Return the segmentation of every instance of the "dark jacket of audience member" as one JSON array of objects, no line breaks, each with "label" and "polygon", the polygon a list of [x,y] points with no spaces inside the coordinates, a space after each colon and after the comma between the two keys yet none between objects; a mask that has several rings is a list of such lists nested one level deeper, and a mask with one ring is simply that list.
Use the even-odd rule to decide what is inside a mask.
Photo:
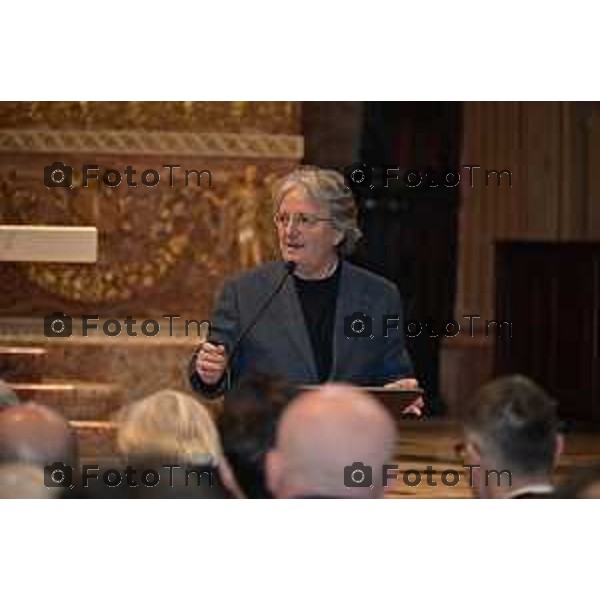
[{"label": "dark jacket of audience member", "polygon": [[295,389],[280,380],[263,375],[256,375],[243,381],[237,389],[231,392],[217,423],[221,437],[224,452],[234,473],[238,483],[248,498],[271,498],[266,484],[265,467],[265,456],[274,444],[277,423],[284,408],[294,395]]}]

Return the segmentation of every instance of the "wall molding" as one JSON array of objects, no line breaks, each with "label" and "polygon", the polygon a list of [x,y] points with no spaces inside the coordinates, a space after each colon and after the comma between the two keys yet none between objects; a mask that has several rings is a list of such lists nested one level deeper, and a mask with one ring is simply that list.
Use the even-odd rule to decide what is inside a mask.
[{"label": "wall molding", "polygon": [[298,160],[303,157],[304,143],[302,136],[261,134],[161,132],[127,130],[123,131],[101,130],[18,130],[0,130],[0,152],[13,153],[49,153],[53,152],[70,153],[85,153],[119,155],[129,155],[133,154],[150,155],[204,156],[228,158],[273,158],[291,160]]}]

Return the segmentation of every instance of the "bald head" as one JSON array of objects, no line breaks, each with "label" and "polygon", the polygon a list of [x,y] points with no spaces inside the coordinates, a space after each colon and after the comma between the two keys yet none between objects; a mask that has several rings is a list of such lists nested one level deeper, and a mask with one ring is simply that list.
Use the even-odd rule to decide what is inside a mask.
[{"label": "bald head", "polygon": [[[275,448],[269,455],[267,464],[269,484],[276,497],[318,496],[349,497],[378,497],[382,495],[381,478],[381,465],[390,462],[394,452],[395,440],[395,425],[385,408],[376,400],[359,389],[347,385],[331,384],[300,395],[287,407],[279,423]],[[373,487],[345,487],[344,482],[344,468],[356,462],[362,462],[373,467]]]},{"label": "bald head", "polygon": [[42,466],[57,461],[72,465],[76,462],[76,439],[75,434],[66,419],[56,412],[46,407],[32,403],[27,403],[16,406],[10,407],[0,412],[0,462],[23,462],[35,464]]},{"label": "bald head", "polygon": [[40,466],[22,463],[8,463],[0,465],[0,498],[5,499],[42,499],[58,497],[60,488],[53,487],[47,488],[44,481],[44,470]]}]

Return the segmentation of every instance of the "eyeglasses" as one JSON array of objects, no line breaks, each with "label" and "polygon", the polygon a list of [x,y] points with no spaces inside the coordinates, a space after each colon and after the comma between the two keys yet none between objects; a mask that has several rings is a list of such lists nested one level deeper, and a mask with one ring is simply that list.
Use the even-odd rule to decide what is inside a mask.
[{"label": "eyeglasses", "polygon": [[332,222],[333,219],[313,214],[297,213],[287,214],[289,213],[276,213],[273,219],[276,226],[287,228],[290,223],[297,226],[302,229],[312,228],[320,222]]}]

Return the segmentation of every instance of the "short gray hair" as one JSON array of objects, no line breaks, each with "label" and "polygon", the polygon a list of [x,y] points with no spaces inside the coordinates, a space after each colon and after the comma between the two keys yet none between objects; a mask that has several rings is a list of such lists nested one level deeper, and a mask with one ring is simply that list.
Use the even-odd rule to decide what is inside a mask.
[{"label": "short gray hair", "polygon": [[344,236],[338,248],[341,255],[346,256],[353,252],[362,234],[357,224],[357,207],[351,190],[346,186],[344,178],[339,172],[308,165],[304,165],[287,174],[275,183],[272,193],[275,210],[277,210],[283,199],[292,189],[301,187],[310,199],[322,205],[329,213],[333,221],[332,226],[342,232]]}]

